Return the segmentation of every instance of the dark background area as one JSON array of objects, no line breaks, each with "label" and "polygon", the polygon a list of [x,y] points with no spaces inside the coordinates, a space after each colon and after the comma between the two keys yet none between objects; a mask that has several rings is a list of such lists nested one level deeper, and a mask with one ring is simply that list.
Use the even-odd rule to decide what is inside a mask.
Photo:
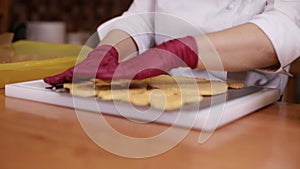
[{"label": "dark background area", "polygon": [[79,32],[83,31],[92,33],[96,31],[97,27],[102,23],[114,17],[122,14],[131,4],[132,0],[10,0],[10,17],[8,27],[8,31],[17,33],[16,35],[22,36],[22,30],[25,29],[25,23],[29,21],[62,21],[66,23],[67,32]]}]

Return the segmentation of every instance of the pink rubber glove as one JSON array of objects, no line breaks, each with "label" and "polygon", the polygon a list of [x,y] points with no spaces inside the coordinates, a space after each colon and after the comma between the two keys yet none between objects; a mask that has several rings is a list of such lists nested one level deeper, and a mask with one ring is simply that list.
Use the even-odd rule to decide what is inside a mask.
[{"label": "pink rubber glove", "polygon": [[76,79],[85,79],[94,78],[98,69],[103,69],[110,72],[115,70],[118,64],[118,54],[117,50],[113,47],[108,45],[103,45],[96,48],[91,52],[89,54],[85,60],[73,67],[60,74],[54,75],[55,76],[45,77],[43,80],[47,83],[53,85],[61,84],[72,81],[73,77]]},{"label": "pink rubber glove", "polygon": [[127,61],[122,62],[116,65],[110,65],[115,66],[115,70],[112,66],[109,70],[108,67],[104,68],[98,70],[97,75],[98,78],[106,80],[117,79],[142,79],[162,74],[169,71],[173,68],[181,67],[185,67],[196,68],[198,64],[198,48],[196,42],[194,38],[190,36],[182,38],[171,40],[155,47],[150,49],[146,52]]},{"label": "pink rubber glove", "polygon": [[174,68],[181,67],[187,67],[196,68],[198,63],[197,46],[195,39],[192,37],[184,37],[186,38],[175,39],[164,43],[151,49],[144,53],[134,58],[124,62],[118,63],[118,53],[114,47],[106,45],[98,47],[91,52],[88,57],[84,61],[62,73],[54,76],[44,78],[44,81],[52,85],[61,84],[67,82],[71,82],[73,78],[76,79],[87,79],[96,77],[102,79],[106,80],[119,79],[142,79],[162,74]]}]

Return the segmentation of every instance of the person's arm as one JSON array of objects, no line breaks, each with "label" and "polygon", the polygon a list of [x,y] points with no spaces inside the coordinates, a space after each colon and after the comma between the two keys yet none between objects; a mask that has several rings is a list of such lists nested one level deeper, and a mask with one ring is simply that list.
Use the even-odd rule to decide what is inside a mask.
[{"label": "person's arm", "polygon": [[141,53],[152,47],[154,44],[154,35],[153,37],[154,29],[154,20],[155,4],[153,0],[134,0],[127,11],[126,11],[120,16],[112,19],[106,22],[101,24],[97,29],[98,34],[100,41],[100,45],[111,45],[115,47],[119,53],[119,61],[121,61],[128,57],[134,56],[141,52]]},{"label": "person's arm", "polygon": [[[216,49],[225,71],[245,71],[254,69],[270,67],[278,64],[277,57],[271,42],[261,29],[254,24],[249,23],[217,32],[206,34],[205,36],[201,35],[195,37],[198,47],[199,58],[198,63],[198,69],[208,69],[217,70],[221,69],[214,55],[216,53],[212,50]],[[120,61],[129,56],[130,55],[135,55],[137,51],[137,47],[133,39],[126,32],[119,30],[112,30],[100,43],[100,45],[111,45],[115,47],[119,53]]]},{"label": "person's arm", "polygon": [[132,37],[127,33],[121,30],[119,30],[115,29],[115,30],[110,31],[100,43],[99,45],[110,45],[115,47],[119,54],[119,61],[121,61],[125,59],[125,58],[129,56],[136,55],[137,53],[137,46]]},{"label": "person's arm", "polygon": [[[210,70],[240,71],[244,71],[269,67],[278,65],[276,54],[271,43],[266,35],[254,24],[247,23],[233,28],[205,35],[195,36],[189,36],[171,40],[152,48],[138,56],[124,62],[115,63],[111,62],[98,69],[97,77],[101,79],[110,80],[113,78],[122,79],[142,79],[158,75],[167,72],[173,68],[184,67],[196,68]],[[127,52],[125,46],[129,44],[126,42],[123,47],[120,42],[120,46],[118,50],[123,49]]]},{"label": "person's arm", "polygon": [[[255,69],[270,67],[278,64],[277,57],[271,42],[261,29],[254,24],[248,23],[217,32],[206,34],[205,36],[201,35],[195,37],[198,47],[199,58],[198,63],[198,69],[203,69],[218,70],[223,69],[216,59],[214,50],[216,49],[217,52],[225,71],[245,71]],[[120,61],[129,56],[135,55],[137,52],[137,47],[133,39],[125,32],[121,30],[112,30],[100,43],[100,45],[111,45],[115,47],[119,54]]]},{"label": "person's arm", "polygon": [[278,65],[279,63],[274,49],[271,42],[261,29],[253,23],[248,23],[217,32],[206,34],[205,36],[201,35],[195,37],[198,47],[198,56],[199,54],[198,67],[200,69],[207,69],[218,70],[223,69],[223,67],[220,67],[220,63],[215,56],[216,50],[223,66],[225,71],[230,71],[234,72],[241,71],[245,71],[254,69],[265,68]]}]

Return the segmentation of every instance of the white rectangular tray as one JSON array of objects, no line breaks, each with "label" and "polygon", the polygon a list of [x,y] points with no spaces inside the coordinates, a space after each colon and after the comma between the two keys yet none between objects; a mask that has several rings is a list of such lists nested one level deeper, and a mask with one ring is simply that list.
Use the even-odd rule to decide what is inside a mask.
[{"label": "white rectangular tray", "polygon": [[206,98],[199,104],[188,105],[179,110],[165,112],[151,107],[142,107],[132,106],[131,104],[123,102],[103,101],[94,97],[90,98],[72,96],[68,93],[58,93],[45,88],[49,86],[41,80],[35,80],[37,81],[32,81],[13,84],[9,84],[5,86],[5,95],[11,97],[29,100],[67,107],[74,108],[77,110],[85,110],[98,113],[102,113],[125,117],[129,119],[139,120],[145,122],[156,122],[188,128],[207,130],[213,130],[255,111],[265,106],[277,101],[280,96],[280,91],[277,89],[270,89],[253,87],[235,90],[230,90],[225,94]]}]

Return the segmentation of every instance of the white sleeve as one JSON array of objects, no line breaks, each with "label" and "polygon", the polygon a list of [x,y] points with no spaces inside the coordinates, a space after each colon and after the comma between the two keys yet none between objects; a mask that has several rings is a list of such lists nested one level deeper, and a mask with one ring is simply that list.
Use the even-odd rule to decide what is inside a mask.
[{"label": "white sleeve", "polygon": [[129,9],[120,16],[112,19],[100,25],[97,30],[100,40],[101,40],[107,35],[110,30],[117,29],[122,30],[128,33],[134,40],[137,45],[138,49],[140,53],[148,49],[153,46],[154,42],[154,38],[153,34],[154,30],[154,15],[155,1],[151,0],[134,0]]},{"label": "white sleeve", "polygon": [[256,16],[249,22],[253,23],[260,27],[265,33],[269,38],[272,43],[277,55],[279,61],[282,66],[275,72],[282,73],[286,72],[288,65],[300,56],[300,0],[268,0],[267,3],[268,3],[263,13]]}]

